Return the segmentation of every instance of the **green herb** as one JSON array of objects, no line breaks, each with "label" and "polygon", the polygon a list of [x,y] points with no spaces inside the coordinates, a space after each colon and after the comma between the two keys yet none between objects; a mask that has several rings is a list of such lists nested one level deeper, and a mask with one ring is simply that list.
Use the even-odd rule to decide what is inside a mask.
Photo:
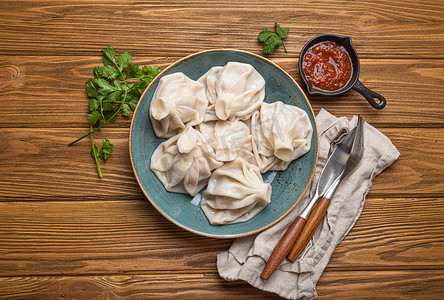
[{"label": "green herb", "polygon": [[282,29],[278,23],[275,23],[276,32],[271,32],[273,31],[268,30],[268,28],[264,28],[263,27],[262,32],[260,32],[258,36],[258,40],[263,43],[264,43],[263,48],[263,53],[266,54],[272,53],[273,51],[282,45],[286,53],[287,53],[287,51],[284,44],[282,40],[283,39],[287,37],[289,32],[289,28]]},{"label": "green herb", "polygon": [[91,151],[91,156],[92,154],[93,158],[99,158],[104,161],[106,161],[111,153],[114,147],[109,140],[105,139],[106,140],[102,140],[102,146],[100,150],[100,152],[97,147],[92,140],[93,148]]},{"label": "green herb", "polygon": [[102,60],[103,66],[95,67],[93,71],[94,77],[88,80],[86,84],[86,93],[90,98],[88,105],[90,112],[86,118],[90,124],[90,132],[69,144],[70,147],[84,138],[91,136],[91,144],[92,148],[91,153],[97,166],[99,177],[102,177],[98,158],[104,161],[108,159],[114,147],[110,141],[106,139],[102,141],[102,146],[100,152],[94,143],[93,134],[98,131],[107,124],[115,121],[119,112],[125,117],[129,117],[134,110],[142,93],[153,79],[159,74],[158,66],[145,66],[141,68],[137,65],[132,63],[132,56],[126,51],[116,58],[116,52],[112,47],[102,48]]},{"label": "green herb", "polygon": [[104,161],[106,161],[111,153],[114,147],[110,142],[110,141],[106,139],[102,141],[102,147],[99,152],[99,157]]}]

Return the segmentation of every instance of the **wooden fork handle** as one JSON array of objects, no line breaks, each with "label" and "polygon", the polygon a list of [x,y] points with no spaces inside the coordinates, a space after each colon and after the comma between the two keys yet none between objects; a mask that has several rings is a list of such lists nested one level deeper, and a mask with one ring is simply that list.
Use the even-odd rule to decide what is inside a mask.
[{"label": "wooden fork handle", "polygon": [[299,236],[289,254],[287,258],[291,261],[295,261],[300,254],[304,249],[319,225],[325,214],[330,203],[329,199],[322,197],[318,202],[308,218],[304,229]]},{"label": "wooden fork handle", "polygon": [[306,220],[298,215],[298,218],[292,223],[276,246],[265,267],[261,275],[262,278],[268,280],[269,278],[285,257],[290,251],[296,240],[304,227]]}]

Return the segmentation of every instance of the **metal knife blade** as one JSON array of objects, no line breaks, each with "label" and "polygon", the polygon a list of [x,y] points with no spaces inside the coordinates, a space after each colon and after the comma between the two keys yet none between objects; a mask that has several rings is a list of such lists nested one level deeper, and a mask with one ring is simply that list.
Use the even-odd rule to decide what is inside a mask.
[{"label": "metal knife blade", "polygon": [[310,214],[318,199],[325,194],[325,193],[330,187],[338,177],[340,177],[344,170],[351,151],[352,147],[356,134],[356,127],[350,131],[344,139],[334,150],[327,161],[322,171],[317,185],[316,190],[314,195],[308,204],[305,208],[301,213],[300,216],[306,220]]},{"label": "metal knife blade", "polygon": [[342,174],[335,180],[325,192],[324,197],[330,200],[332,197],[337,187],[342,180],[353,172],[359,164],[361,159],[364,147],[363,142],[364,134],[364,130],[363,119],[359,115],[357,126],[352,130],[357,130],[352,144],[352,148],[343,170]]},{"label": "metal knife blade", "polygon": [[356,134],[356,128],[353,128],[341,143],[337,145],[337,146],[329,158],[320,176],[318,184],[320,193],[319,196],[323,195],[337,177],[345,168],[345,166],[349,157]]}]

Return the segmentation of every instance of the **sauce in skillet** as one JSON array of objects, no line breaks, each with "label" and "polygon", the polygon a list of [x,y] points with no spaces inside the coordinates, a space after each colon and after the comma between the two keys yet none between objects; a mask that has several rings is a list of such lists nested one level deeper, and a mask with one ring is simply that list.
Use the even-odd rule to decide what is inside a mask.
[{"label": "sauce in skillet", "polygon": [[305,54],[303,58],[302,67],[307,82],[313,86],[323,90],[334,91],[344,87],[351,78],[352,70],[351,61],[349,55],[343,46],[333,42],[328,41],[316,44],[310,47]]}]

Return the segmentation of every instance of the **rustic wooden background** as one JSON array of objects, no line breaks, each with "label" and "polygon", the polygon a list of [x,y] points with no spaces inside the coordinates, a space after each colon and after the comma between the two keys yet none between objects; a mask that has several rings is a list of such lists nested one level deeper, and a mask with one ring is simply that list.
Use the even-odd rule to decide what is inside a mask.
[{"label": "rustic wooden background", "polygon": [[387,98],[388,106],[382,111],[373,110],[355,91],[338,98],[309,97],[316,113],[323,107],[338,116],[360,114],[390,138],[401,153],[401,159],[375,179],[362,215],[351,232],[338,247],[318,284],[319,299],[441,299],[444,292],[444,87],[444,4],[442,0],[420,1],[381,0],[353,1],[328,0],[324,1],[188,1],[18,0],[0,0],[0,206],[0,297],[14,299],[112,299],[116,298],[151,299],[272,299],[278,296],[255,289],[242,281],[226,282],[219,277],[216,268],[216,254],[229,248],[232,241],[206,238],[189,233],[170,223],[151,206],[138,187],[130,165],[128,150],[129,118],[122,118],[96,136],[109,138],[115,145],[114,153],[102,167],[104,179],[98,178],[87,140],[69,148],[65,145],[88,131],[85,83],[92,74],[92,68],[100,63],[100,49],[109,45],[115,47],[119,53],[126,50],[133,54],[135,62],[144,65],[156,64],[162,69],[176,60],[194,52],[215,48],[237,48],[262,54],[255,37],[263,27],[273,27],[275,21],[291,30],[285,42],[289,54],[280,49],[269,57],[301,82],[297,65],[300,48],[312,37],[325,32],[351,36],[361,59],[361,81]]}]

